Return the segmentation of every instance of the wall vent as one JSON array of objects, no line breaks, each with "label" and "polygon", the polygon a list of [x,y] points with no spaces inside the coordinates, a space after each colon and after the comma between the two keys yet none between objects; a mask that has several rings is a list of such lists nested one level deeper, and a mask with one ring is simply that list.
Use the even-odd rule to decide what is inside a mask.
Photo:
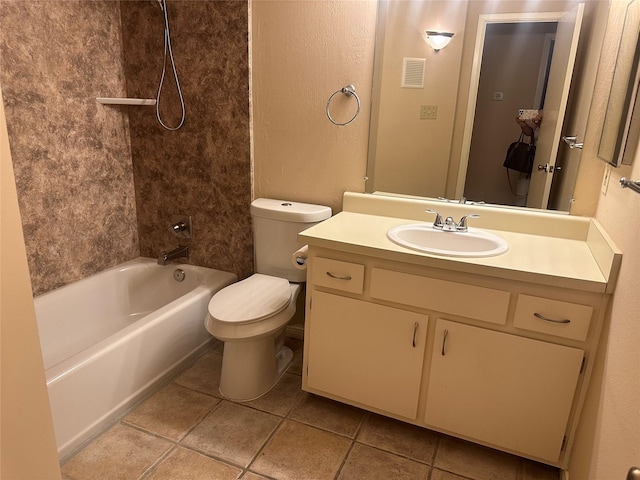
[{"label": "wall vent", "polygon": [[424,75],[426,60],[426,58],[415,58],[403,57],[403,66],[401,88],[424,88]]}]

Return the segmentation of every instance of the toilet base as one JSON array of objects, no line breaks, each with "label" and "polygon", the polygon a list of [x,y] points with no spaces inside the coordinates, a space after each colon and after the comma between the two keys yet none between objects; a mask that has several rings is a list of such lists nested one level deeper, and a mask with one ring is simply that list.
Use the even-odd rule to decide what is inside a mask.
[{"label": "toilet base", "polygon": [[276,385],[291,363],[293,356],[291,349],[283,345],[278,337],[270,336],[254,340],[225,342],[219,391],[222,396],[230,400],[241,402],[255,400],[268,392]]}]

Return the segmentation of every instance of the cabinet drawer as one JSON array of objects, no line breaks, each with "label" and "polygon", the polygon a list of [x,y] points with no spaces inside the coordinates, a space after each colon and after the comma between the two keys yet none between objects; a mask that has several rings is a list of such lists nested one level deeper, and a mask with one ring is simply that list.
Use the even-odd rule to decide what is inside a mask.
[{"label": "cabinet drawer", "polygon": [[514,319],[514,326],[523,329],[581,341],[586,339],[592,314],[593,307],[520,294],[518,298],[516,311]]},{"label": "cabinet drawer", "polygon": [[497,324],[505,324],[510,296],[510,292],[447,281],[416,275],[390,271],[373,267],[371,277],[371,296],[375,298],[475,319]]},{"label": "cabinet drawer", "polygon": [[364,266],[359,264],[352,263],[329,259],[318,257],[313,258],[311,282],[318,286],[331,288],[351,293],[359,294],[363,294],[364,276]]}]

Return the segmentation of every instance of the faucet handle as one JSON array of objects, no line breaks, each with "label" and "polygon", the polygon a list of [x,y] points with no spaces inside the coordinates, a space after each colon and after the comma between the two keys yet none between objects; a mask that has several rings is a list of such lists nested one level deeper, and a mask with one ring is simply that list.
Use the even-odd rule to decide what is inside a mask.
[{"label": "faucet handle", "polygon": [[433,227],[441,229],[444,225],[444,223],[442,217],[440,213],[434,210],[428,208],[424,211],[428,213],[432,213],[436,214],[436,217],[433,223]]},{"label": "faucet handle", "polygon": [[456,228],[457,231],[466,231],[468,230],[467,223],[467,219],[470,218],[478,218],[481,216],[477,214],[469,214],[462,217]]}]

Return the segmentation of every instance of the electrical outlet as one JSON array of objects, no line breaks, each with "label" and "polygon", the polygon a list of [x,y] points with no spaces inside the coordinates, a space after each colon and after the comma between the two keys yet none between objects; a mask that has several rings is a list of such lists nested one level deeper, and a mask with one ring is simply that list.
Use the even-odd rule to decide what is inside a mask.
[{"label": "electrical outlet", "polygon": [[420,110],[420,119],[437,119],[437,108],[439,108],[435,105],[421,105]]},{"label": "electrical outlet", "polygon": [[602,183],[601,190],[601,194],[606,195],[607,194],[608,188],[611,172],[611,167],[608,165],[605,166],[605,171]]}]

